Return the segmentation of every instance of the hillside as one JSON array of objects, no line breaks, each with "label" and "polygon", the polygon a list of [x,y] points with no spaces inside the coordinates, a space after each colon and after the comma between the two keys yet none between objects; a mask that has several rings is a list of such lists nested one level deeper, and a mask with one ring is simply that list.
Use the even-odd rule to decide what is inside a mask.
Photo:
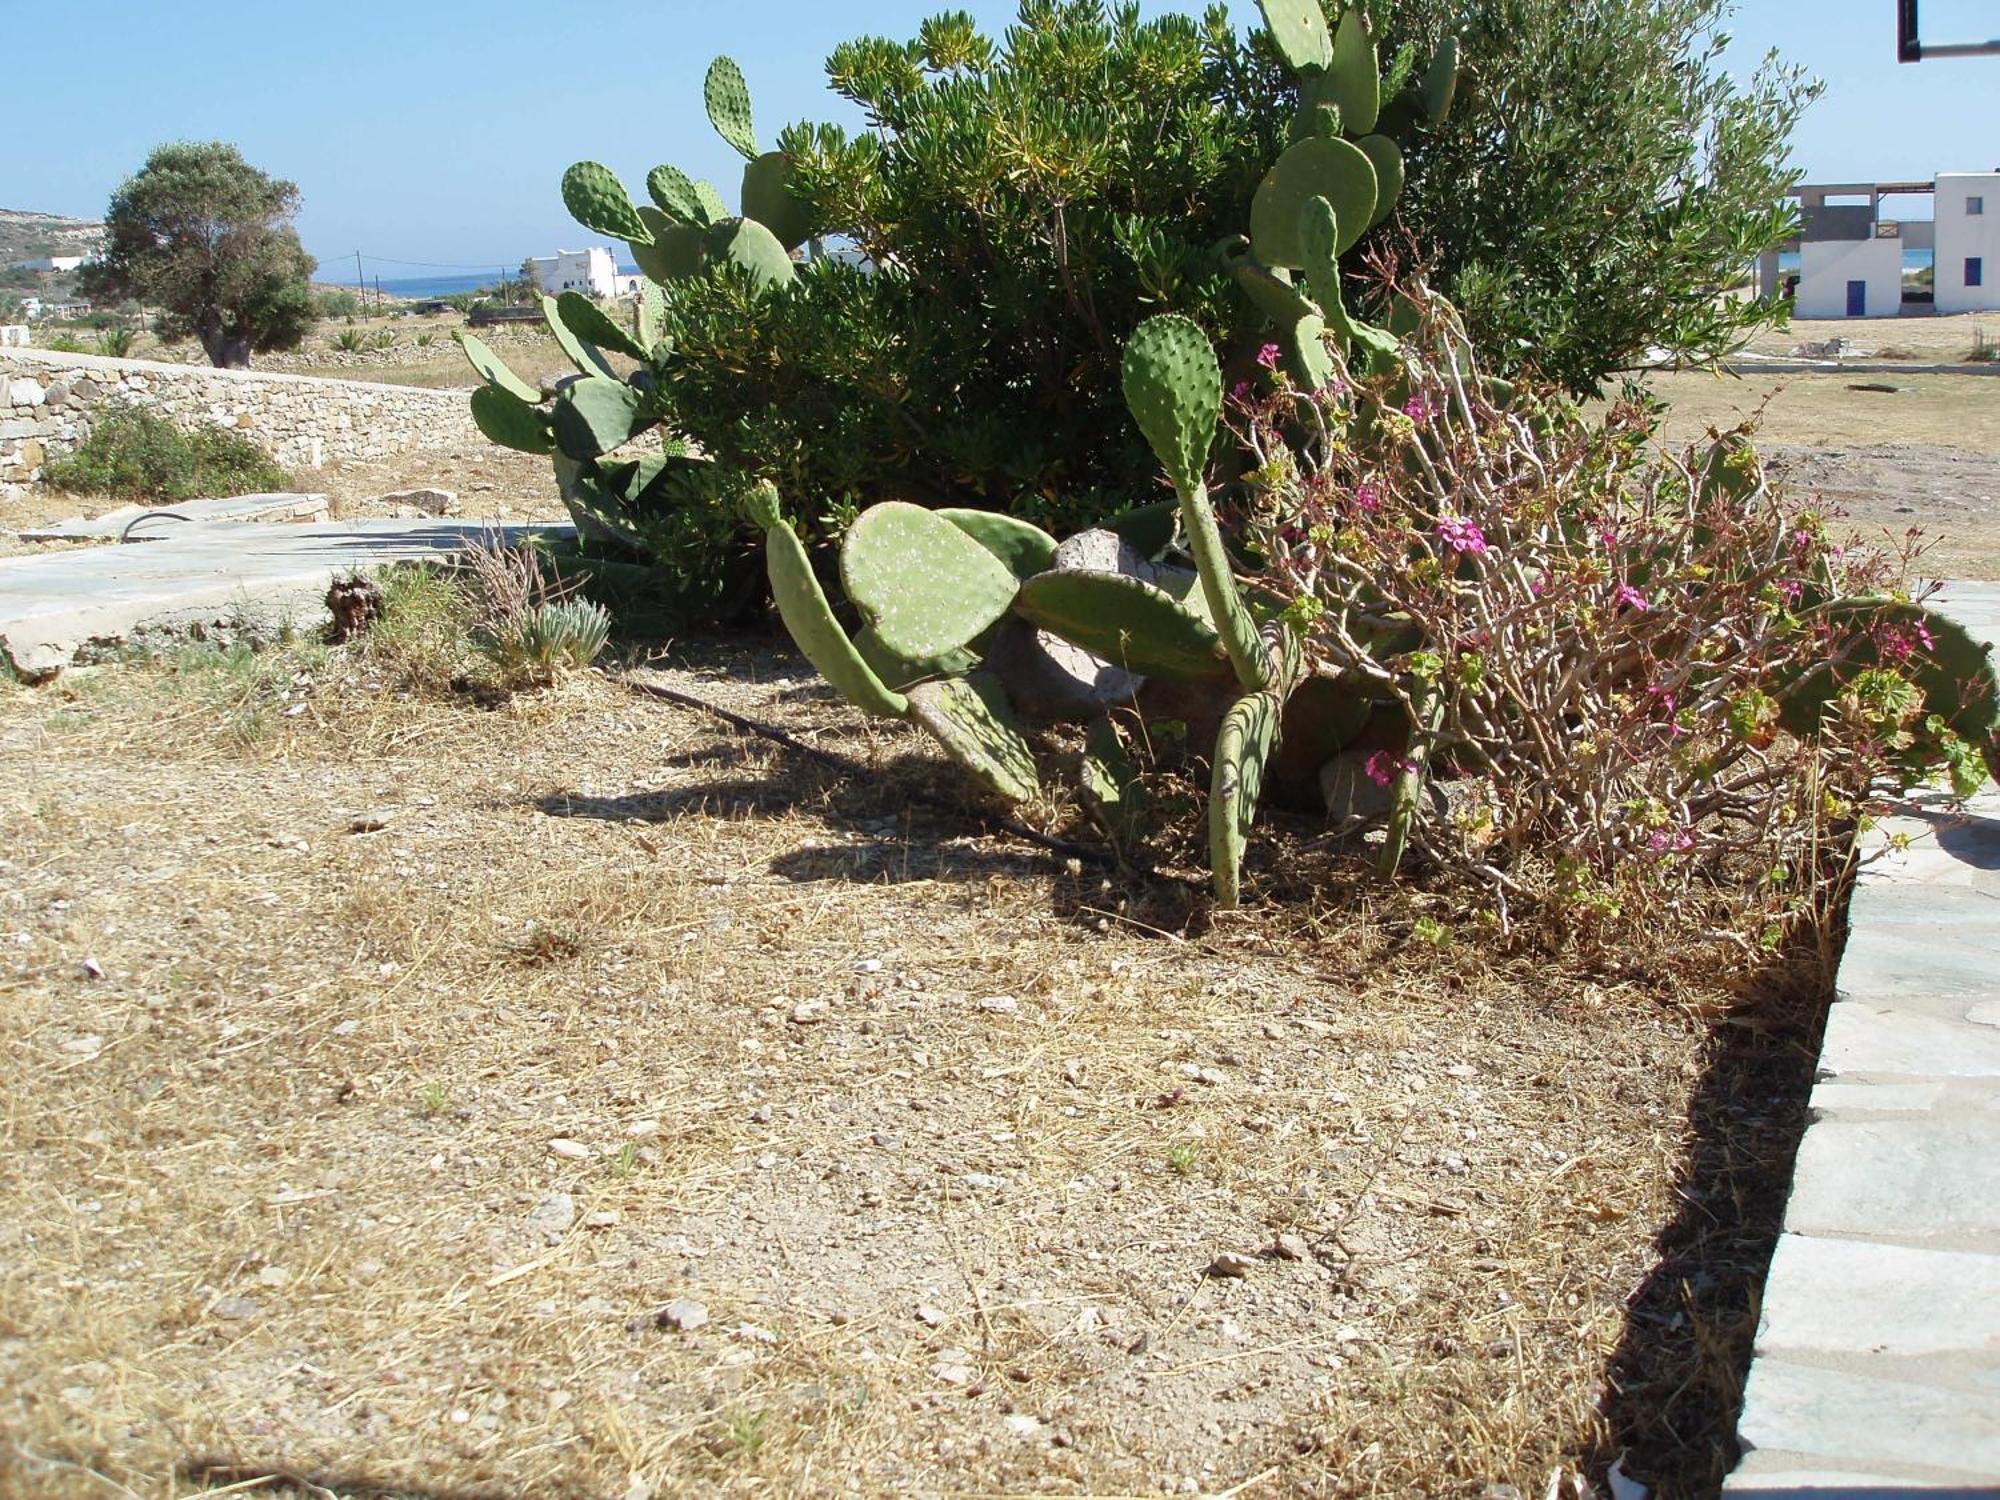
[{"label": "hillside", "polygon": [[17,261],[45,256],[88,253],[98,248],[104,238],[103,222],[21,210],[0,209],[0,268]]}]

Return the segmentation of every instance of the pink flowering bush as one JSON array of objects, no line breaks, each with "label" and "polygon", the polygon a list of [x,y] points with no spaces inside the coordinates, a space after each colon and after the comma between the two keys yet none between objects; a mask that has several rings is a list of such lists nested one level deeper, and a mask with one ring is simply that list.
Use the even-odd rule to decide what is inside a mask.
[{"label": "pink flowering bush", "polygon": [[1432,800],[1409,844],[1436,865],[1476,874],[1506,901],[1539,868],[1569,897],[1613,906],[1630,880],[1679,888],[1729,869],[1780,884],[1800,878],[1829,828],[1877,792],[1939,777],[1966,795],[2000,764],[1990,671],[1908,597],[1915,536],[1889,551],[1835,545],[1822,518],[1768,485],[1745,433],[1724,434],[1708,452],[1665,453],[1653,441],[1652,413],[1625,401],[1598,421],[1485,384],[1447,309],[1433,309],[1401,375],[1306,397],[1285,389],[1234,400],[1230,417],[1255,462],[1240,524],[1306,638],[1314,669],[1372,697],[1371,742],[1389,742],[1363,768],[1378,786],[1409,770],[1460,794]]}]

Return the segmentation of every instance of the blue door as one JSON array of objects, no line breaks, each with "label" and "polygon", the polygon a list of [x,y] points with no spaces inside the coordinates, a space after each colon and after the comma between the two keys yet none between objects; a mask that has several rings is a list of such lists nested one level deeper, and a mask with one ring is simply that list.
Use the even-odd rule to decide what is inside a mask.
[{"label": "blue door", "polygon": [[1846,316],[1854,318],[1866,317],[1866,280],[1849,280],[1846,284]]}]

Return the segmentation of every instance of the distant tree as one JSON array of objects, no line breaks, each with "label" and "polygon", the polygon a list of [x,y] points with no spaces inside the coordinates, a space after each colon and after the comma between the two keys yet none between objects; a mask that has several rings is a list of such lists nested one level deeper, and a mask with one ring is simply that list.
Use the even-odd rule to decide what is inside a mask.
[{"label": "distant tree", "polygon": [[314,314],[310,278],[316,267],[290,222],[299,207],[298,188],[250,166],[234,146],[221,142],[162,144],[112,198],[107,215],[107,244],[100,258],[85,268],[81,290],[95,300],[137,299],[161,308],[157,331],[166,339],[197,337],[213,365],[246,368],[253,353],[295,348],[311,326]]},{"label": "distant tree", "polygon": [[1712,360],[1785,315],[1781,302],[1735,295],[1757,254],[1789,237],[1796,221],[1784,195],[1798,177],[1787,165],[1791,130],[1820,86],[1772,55],[1739,86],[1721,67],[1729,0],[1373,0],[1387,56],[1407,41],[1422,55],[1445,33],[1461,35],[1469,61],[1449,119],[1417,140],[1398,212],[1491,356],[1507,366],[1530,366],[1582,393],[1656,349],[1693,362]]}]

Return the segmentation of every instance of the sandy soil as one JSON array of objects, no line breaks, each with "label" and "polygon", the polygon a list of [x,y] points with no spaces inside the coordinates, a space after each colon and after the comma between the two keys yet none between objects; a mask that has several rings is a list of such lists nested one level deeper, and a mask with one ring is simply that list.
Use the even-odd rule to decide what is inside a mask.
[{"label": "sandy soil", "polygon": [[[1668,949],[1604,966],[1410,942],[1409,914],[1366,894],[1207,922],[1183,889],[1111,883],[916,800],[939,785],[919,740],[831,703],[790,658],[711,652],[683,661],[682,683],[864,762],[853,780],[596,680],[495,707],[407,698],[365,658],[327,652],[81,671],[42,692],[0,688],[0,1243],[0,1495],[187,1494],[285,1474],[299,1496],[1096,1493],[1481,1497],[1609,1463],[1693,1494],[1717,1475],[1812,1056],[1796,1012],[1746,1006]],[[1270,832],[1252,882],[1280,879]]]}]

